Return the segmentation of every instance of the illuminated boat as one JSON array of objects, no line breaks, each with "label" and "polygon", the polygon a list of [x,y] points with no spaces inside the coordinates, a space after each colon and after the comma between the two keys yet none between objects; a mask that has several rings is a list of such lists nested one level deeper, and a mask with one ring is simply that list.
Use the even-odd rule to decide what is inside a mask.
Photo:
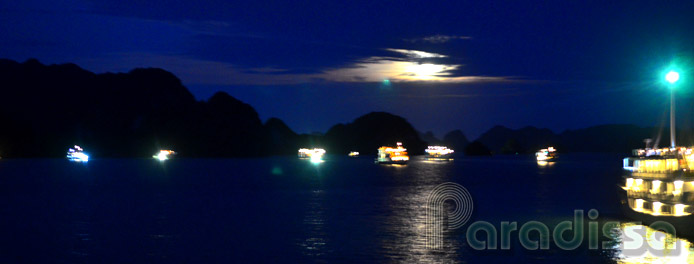
[{"label": "illuminated boat", "polygon": [[429,147],[425,150],[426,156],[426,158],[430,160],[447,160],[451,159],[451,156],[454,152],[455,151],[444,146],[427,146]]},{"label": "illuminated boat", "polygon": [[75,162],[88,162],[89,158],[88,154],[86,154],[80,146],[76,145],[74,147],[69,149],[67,153],[67,156],[68,160]]},{"label": "illuminated boat", "polygon": [[361,154],[360,153],[356,151],[353,151],[349,153],[348,156],[353,157],[357,157]]},{"label": "illuminated boat", "polygon": [[406,149],[403,147],[401,142],[397,142],[397,146],[393,147],[383,146],[378,149],[378,154],[375,163],[382,164],[405,164],[409,161],[409,157]]},{"label": "illuminated boat", "polygon": [[652,149],[635,149],[632,156],[623,159],[624,174],[621,186],[621,197],[624,211],[627,217],[647,223],[652,223],[658,221],[664,221],[673,225],[677,229],[677,235],[694,236],[694,182],[694,153],[692,148],[678,147],[674,148]]},{"label": "illuminated boat", "polygon": [[556,149],[553,147],[549,147],[546,149],[542,149],[535,153],[537,161],[552,161],[556,160],[557,156],[556,153]]},{"label": "illuminated boat", "polygon": [[161,161],[164,161],[170,159],[170,156],[174,155],[177,153],[171,150],[160,150],[157,154],[153,155],[153,158],[155,158]]},{"label": "illuminated boat", "polygon": [[304,159],[309,159],[313,162],[318,162],[322,161],[322,159],[326,152],[326,150],[320,148],[316,148],[312,149],[303,148],[298,150],[298,157]]}]

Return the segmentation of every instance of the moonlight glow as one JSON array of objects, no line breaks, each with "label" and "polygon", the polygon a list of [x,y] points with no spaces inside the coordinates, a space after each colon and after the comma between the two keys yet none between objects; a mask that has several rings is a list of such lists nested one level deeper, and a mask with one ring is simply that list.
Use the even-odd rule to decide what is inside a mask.
[{"label": "moonlight glow", "polygon": [[437,59],[447,58],[448,56],[440,54],[414,50],[392,49],[385,49],[399,55],[395,57],[371,57],[364,60],[349,67],[335,69],[327,71],[320,75],[315,77],[333,81],[346,82],[382,82],[387,79],[390,82],[409,82],[426,81],[449,82],[470,82],[493,81],[505,81],[508,79],[504,77],[468,76],[457,76],[453,75],[453,71],[459,69],[461,65],[455,64],[447,64],[434,61]]}]

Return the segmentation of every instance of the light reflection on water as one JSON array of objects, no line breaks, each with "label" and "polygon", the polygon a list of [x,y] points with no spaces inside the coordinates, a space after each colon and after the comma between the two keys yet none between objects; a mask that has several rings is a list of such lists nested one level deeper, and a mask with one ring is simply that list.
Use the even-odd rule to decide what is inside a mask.
[{"label": "light reflection on water", "polygon": [[171,198],[166,193],[155,193],[151,199],[152,204],[153,203],[150,220],[147,237],[145,240],[150,244],[147,246],[148,252],[145,253],[149,256],[149,261],[157,263],[162,261],[166,261],[169,257],[169,249],[174,243],[174,237],[173,230],[169,228],[170,224],[170,214],[172,210]]},{"label": "light reflection on water", "polygon": [[[661,231],[655,230],[647,226],[630,223],[622,223],[614,234],[614,243],[613,259],[620,263],[694,263],[694,247],[689,241]],[[639,232],[638,238],[633,235]],[[653,250],[646,249],[649,245]]]},{"label": "light reflection on water", "polygon": [[[619,249],[620,240],[614,248],[598,251],[567,252],[558,250],[535,252],[524,250],[516,243],[511,251],[476,252],[466,244],[464,232],[444,232],[440,237],[443,247],[433,249],[428,247],[427,197],[434,187],[445,182],[459,183],[469,190],[474,199],[475,215],[470,222],[485,220],[498,227],[500,221],[518,221],[519,225],[530,220],[569,219],[574,209],[598,209],[600,216],[626,222],[619,214],[619,200],[611,195],[621,171],[621,155],[613,157],[574,157],[567,155],[552,166],[540,167],[532,156],[524,157],[461,158],[448,162],[431,162],[415,158],[403,166],[374,165],[372,158],[329,158],[317,165],[296,158],[208,160],[177,159],[163,164],[134,160],[90,161],[89,168],[64,162],[38,161],[39,166],[32,166],[32,161],[4,160],[0,173],[0,231],[9,234],[4,243],[11,257],[28,256],[28,263],[92,263],[114,258],[113,262],[134,263],[174,263],[285,262],[300,263],[323,262],[390,263],[523,262],[544,261],[550,263],[682,263],[693,261],[691,245],[686,241],[686,255],[667,256],[635,255]],[[49,253],[41,255],[34,252],[35,248]],[[55,240],[41,240],[50,236],[60,238]]]},{"label": "light reflection on water", "polygon": [[91,216],[91,209],[86,205],[79,205],[75,205],[74,211],[70,212],[72,219],[73,238],[71,243],[72,251],[70,252],[72,256],[72,261],[79,263],[87,263],[89,260],[93,246],[94,246]]},{"label": "light reflection on water", "polygon": [[303,220],[303,234],[306,238],[299,242],[299,244],[302,249],[304,255],[312,257],[320,257],[326,254],[326,250],[328,239],[325,223],[326,219],[326,209],[324,205],[325,191],[321,190],[312,190],[307,205],[308,209]]},{"label": "light reflection on water", "polygon": [[87,180],[85,186],[88,187],[80,190],[75,190],[67,201],[69,205],[65,213],[68,216],[70,229],[72,236],[69,243],[70,251],[70,261],[74,263],[90,263],[92,258],[93,252],[95,247],[93,215],[94,211],[93,204],[89,203],[89,198],[93,190],[90,188],[93,186],[91,181]]},{"label": "light reflection on water", "polygon": [[[429,194],[436,185],[445,181],[446,177],[450,172],[451,163],[433,162],[425,160],[415,160],[410,162],[408,177],[412,177],[413,183],[399,188],[390,188],[387,201],[389,216],[384,224],[387,233],[394,234],[382,240],[382,247],[385,253],[391,260],[404,263],[459,263],[458,251],[461,246],[455,235],[449,232],[445,232],[438,237],[433,238],[426,232],[433,224],[443,225],[445,221],[428,221],[426,214],[429,205],[428,200]],[[431,248],[431,239],[441,239],[441,247]]]},{"label": "light reflection on water", "polygon": [[537,161],[538,166],[543,167],[550,167],[555,165],[555,162],[553,161]]}]

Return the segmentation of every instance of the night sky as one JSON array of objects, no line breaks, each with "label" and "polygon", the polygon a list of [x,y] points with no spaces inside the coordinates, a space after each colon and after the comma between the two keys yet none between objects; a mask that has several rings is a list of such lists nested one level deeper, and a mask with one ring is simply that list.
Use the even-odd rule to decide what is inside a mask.
[{"label": "night sky", "polygon": [[88,70],[98,72],[128,71],[136,67],[160,67],[175,73],[199,100],[205,100],[216,91],[225,91],[256,108],[263,120],[278,116],[297,132],[324,132],[335,123],[346,122],[372,111],[385,111],[405,117],[420,131],[434,131],[438,137],[453,129],[461,129],[472,139],[496,124],[516,128],[529,125],[549,128],[557,132],[600,124],[623,123],[651,126],[666,124],[669,105],[669,91],[662,80],[663,71],[675,65],[684,73],[677,91],[680,127],[694,127],[694,82],[687,82],[687,73],[694,55],[694,2],[582,1],[441,1],[273,1],[167,0],[44,0],[10,1],[0,1],[0,57],[22,61],[34,57],[45,63],[75,63]]}]

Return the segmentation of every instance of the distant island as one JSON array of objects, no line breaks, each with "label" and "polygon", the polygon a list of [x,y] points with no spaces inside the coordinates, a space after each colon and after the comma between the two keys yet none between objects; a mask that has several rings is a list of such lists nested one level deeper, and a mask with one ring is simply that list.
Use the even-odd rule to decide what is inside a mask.
[{"label": "distant island", "polygon": [[[355,151],[365,154],[374,154],[379,146],[401,142],[414,154],[422,154],[427,145],[445,145],[470,155],[513,154],[526,154],[551,145],[557,147],[560,152],[626,152],[642,146],[644,138],[656,138],[661,131],[656,128],[644,128],[632,125],[604,125],[555,133],[548,129],[529,127],[514,130],[501,126],[494,127],[470,143],[461,130],[451,131],[438,140],[431,132],[420,133],[404,118],[384,112],[368,113],[347,124],[336,124],[323,134],[297,134],[280,119],[272,118],[263,123],[253,107],[223,92],[218,92],[206,101],[197,101],[176,76],[164,70],[155,68],[135,69],[127,73],[112,73],[96,74],[85,70],[74,64],[45,65],[33,59],[22,63],[0,58],[0,125],[0,157],[63,157],[68,147],[78,144],[89,150],[94,157],[149,157],[160,149],[174,149],[183,157],[250,157],[295,154],[300,147],[322,147],[332,154],[344,154]],[[687,137],[677,137],[692,146]]]}]

